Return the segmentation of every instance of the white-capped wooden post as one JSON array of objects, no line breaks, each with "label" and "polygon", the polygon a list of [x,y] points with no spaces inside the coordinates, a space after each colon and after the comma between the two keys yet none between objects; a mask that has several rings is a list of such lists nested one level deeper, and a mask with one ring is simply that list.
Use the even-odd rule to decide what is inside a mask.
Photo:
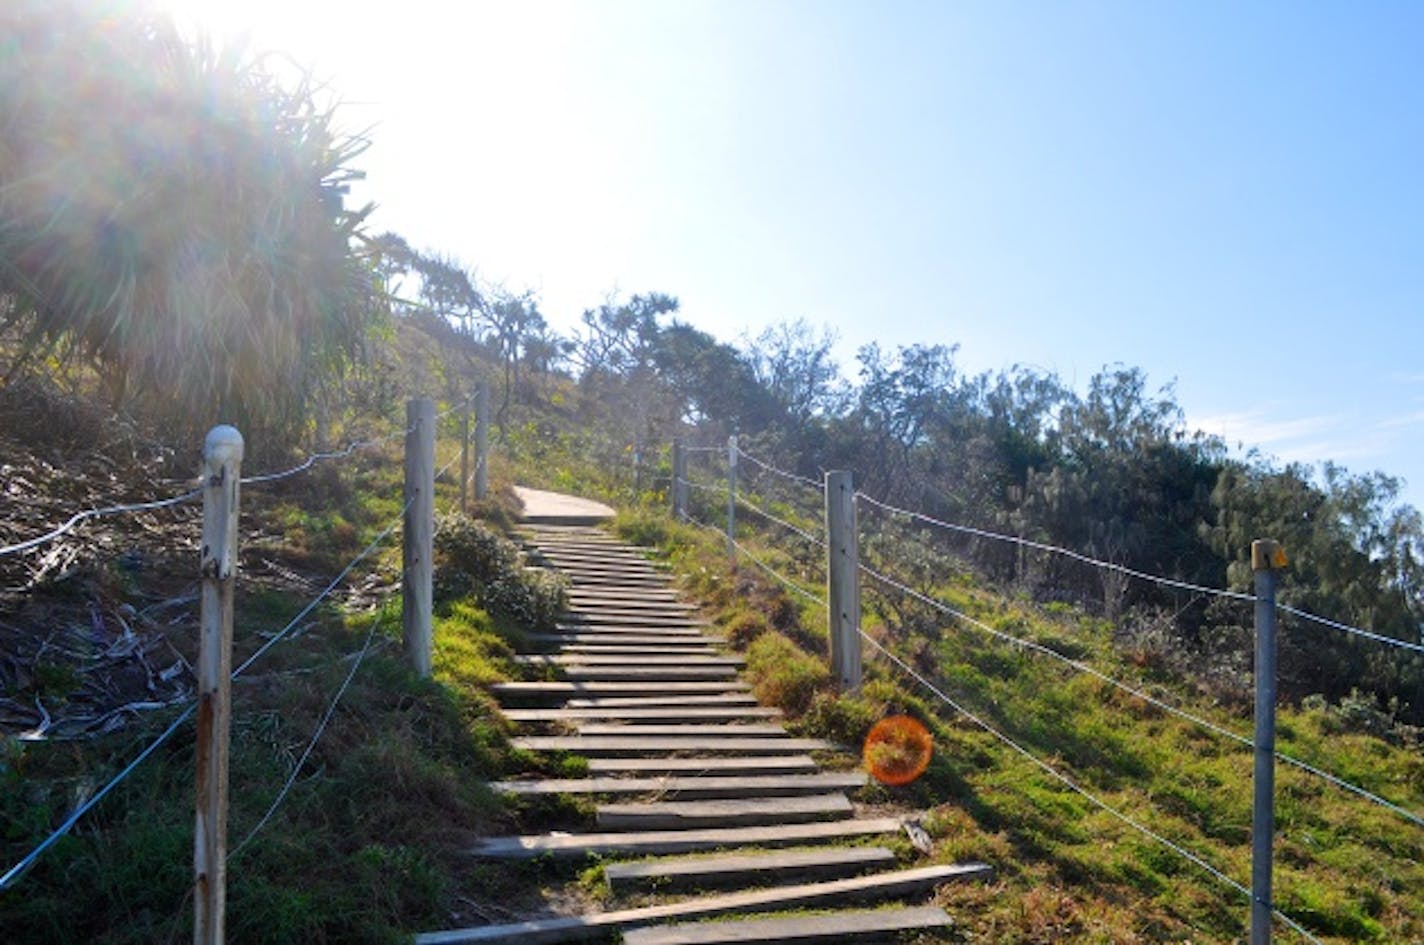
[{"label": "white-capped wooden post", "polygon": [[461,462],[460,485],[460,508],[462,513],[468,513],[468,498],[470,474],[470,426],[471,398],[467,396],[464,401],[461,413]]},{"label": "white-capped wooden post", "polygon": [[430,676],[432,658],[433,559],[435,405],[432,399],[420,398],[408,402],[405,461],[402,574],[403,595],[402,623],[405,649],[417,673],[424,678]]},{"label": "white-capped wooden post", "polygon": [[1255,660],[1254,664],[1255,714],[1252,841],[1253,845],[1251,899],[1251,945],[1269,945],[1274,911],[1272,897],[1274,818],[1274,795],[1277,676],[1277,629],[1276,596],[1280,569],[1286,566],[1285,553],[1276,541],[1258,540],[1252,543],[1251,554],[1255,583]]},{"label": "white-capped wooden post", "polygon": [[476,415],[475,428],[476,432],[475,485],[474,494],[477,501],[486,499],[488,494],[489,464],[490,391],[488,381],[481,381],[478,386],[476,397]]},{"label": "white-capped wooden post", "polygon": [[828,613],[832,677],[846,690],[858,688],[862,678],[858,545],[855,498],[852,473],[848,471],[829,471],[825,477],[825,503],[828,564]]},{"label": "white-capped wooden post", "polygon": [[727,512],[727,529],[726,534],[728,555],[734,559],[736,555],[735,532],[735,521],[738,448],[736,435],[731,435],[728,440],[727,454],[728,460],[728,489]]},{"label": "white-capped wooden post", "polygon": [[681,438],[674,438],[672,442],[672,475],[673,479],[671,492],[673,516],[675,521],[682,522],[686,517],[686,455]]},{"label": "white-capped wooden post", "polygon": [[218,945],[224,941],[229,737],[231,716],[230,685],[234,588],[238,562],[237,550],[240,470],[245,444],[238,429],[222,424],[211,429],[205,438],[201,474],[203,497],[203,525],[200,564],[200,633],[197,675],[196,810],[194,843],[195,905],[194,941],[200,945]]}]

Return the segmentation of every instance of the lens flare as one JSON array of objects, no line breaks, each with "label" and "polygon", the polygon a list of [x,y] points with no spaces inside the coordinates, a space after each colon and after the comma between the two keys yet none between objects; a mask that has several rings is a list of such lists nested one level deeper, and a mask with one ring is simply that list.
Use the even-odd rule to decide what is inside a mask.
[{"label": "lens flare", "polygon": [[905,785],[918,778],[927,768],[931,758],[933,743],[932,736],[922,723],[908,716],[897,715],[882,719],[873,726],[864,743],[863,758],[865,768],[877,780],[890,785]]}]

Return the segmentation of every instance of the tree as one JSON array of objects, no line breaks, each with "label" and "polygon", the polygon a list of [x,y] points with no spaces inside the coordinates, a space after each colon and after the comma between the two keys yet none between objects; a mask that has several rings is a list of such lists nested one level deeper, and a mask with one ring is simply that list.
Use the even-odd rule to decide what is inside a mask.
[{"label": "tree", "polygon": [[347,210],[343,197],[366,141],[339,134],[309,75],[285,80],[266,70],[263,60],[183,40],[169,19],[115,2],[15,0],[6,6],[5,53],[0,58],[0,296],[8,300],[3,326],[17,333],[19,365],[50,352],[91,359],[104,372],[116,401],[133,393],[173,423],[204,426],[220,418],[262,428],[270,437],[299,431],[309,395],[362,352],[367,328],[383,309],[360,238],[368,209]]},{"label": "tree", "polygon": [[836,335],[826,327],[818,334],[804,319],[769,326],[753,339],[743,339],[742,351],[757,381],[780,406],[792,426],[806,424],[816,415],[836,415],[849,403],[849,391],[832,356]]}]

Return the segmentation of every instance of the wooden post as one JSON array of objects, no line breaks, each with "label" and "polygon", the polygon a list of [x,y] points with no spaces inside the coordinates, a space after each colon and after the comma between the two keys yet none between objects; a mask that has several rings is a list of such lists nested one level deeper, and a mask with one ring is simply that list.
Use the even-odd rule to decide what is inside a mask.
[{"label": "wooden post", "polygon": [[226,836],[229,738],[231,716],[230,687],[234,586],[238,563],[237,550],[240,471],[245,442],[236,428],[220,424],[208,432],[204,445],[200,484],[203,491],[203,525],[200,564],[200,633],[197,675],[196,809],[194,842],[195,906],[194,940],[197,945],[219,945],[224,941]]},{"label": "wooden post", "polygon": [[736,435],[731,435],[728,440],[728,493],[727,516],[727,551],[729,556],[734,559],[736,555],[735,534],[735,515],[736,501],[738,448]]},{"label": "wooden post", "polygon": [[686,456],[681,438],[674,438],[672,442],[672,473],[673,479],[671,492],[674,521],[682,522],[686,517],[686,497],[687,493],[686,478]]},{"label": "wooden post", "polygon": [[851,690],[859,687],[862,677],[858,543],[855,498],[852,473],[848,471],[830,471],[825,476],[825,502],[828,563],[828,613],[832,676],[843,689]]},{"label": "wooden post", "polygon": [[1273,916],[1272,891],[1274,818],[1275,718],[1277,683],[1277,657],[1276,594],[1280,569],[1286,565],[1285,555],[1277,541],[1257,540],[1252,543],[1251,552],[1255,583],[1255,622],[1256,636],[1254,669],[1255,709],[1251,897],[1251,945],[1269,945]]},{"label": "wooden post", "polygon": [[461,414],[461,463],[460,486],[460,508],[463,513],[468,513],[468,497],[470,473],[469,465],[470,457],[470,426],[471,398],[467,396],[464,402]]},{"label": "wooden post", "polygon": [[403,598],[402,625],[406,652],[418,674],[423,677],[430,676],[432,659],[433,558],[435,407],[433,400],[422,398],[408,402],[404,492],[405,506],[403,536]]},{"label": "wooden post", "polygon": [[488,443],[490,420],[490,393],[488,381],[481,381],[478,386],[476,398],[476,427],[475,485],[474,494],[477,501],[486,499],[488,492],[489,466]]}]

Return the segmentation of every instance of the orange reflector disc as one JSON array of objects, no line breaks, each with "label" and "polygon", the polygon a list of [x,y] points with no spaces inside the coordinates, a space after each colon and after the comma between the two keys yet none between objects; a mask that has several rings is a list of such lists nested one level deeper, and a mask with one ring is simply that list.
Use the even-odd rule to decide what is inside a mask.
[{"label": "orange reflector disc", "polygon": [[888,717],[877,722],[866,737],[863,752],[864,767],[873,777],[885,784],[894,785],[908,784],[920,776],[927,769],[932,753],[932,737],[923,724],[908,716],[898,715]]}]

